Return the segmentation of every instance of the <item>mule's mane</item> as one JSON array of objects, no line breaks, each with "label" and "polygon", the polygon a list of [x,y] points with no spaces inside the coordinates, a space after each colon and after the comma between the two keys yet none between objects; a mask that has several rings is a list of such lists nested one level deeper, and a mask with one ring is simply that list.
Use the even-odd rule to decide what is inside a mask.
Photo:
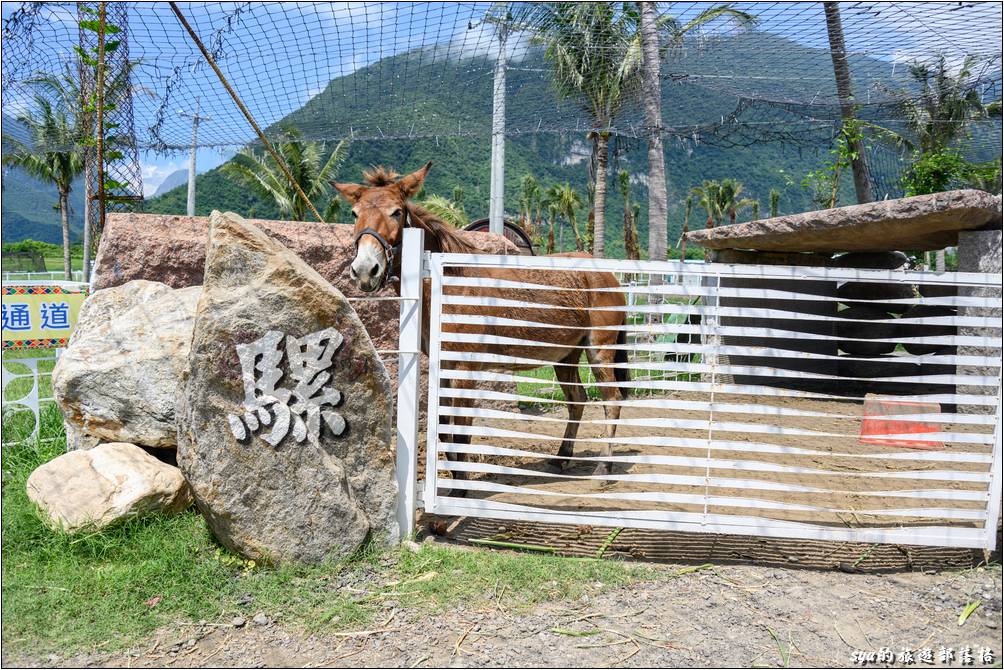
[{"label": "mule's mane", "polygon": [[447,253],[482,253],[484,251],[464,239],[457,230],[437,217],[431,212],[416,203],[408,202],[406,204],[412,224],[422,229],[439,243],[440,251]]},{"label": "mule's mane", "polygon": [[[447,253],[481,253],[482,250],[468,242],[452,227],[440,219],[435,214],[415,203],[409,201],[406,205],[412,224],[424,230],[437,243],[441,251]],[[401,174],[382,166],[374,166],[363,172],[364,181],[372,187],[380,187],[389,186],[400,180]]]},{"label": "mule's mane", "polygon": [[388,186],[394,183],[400,178],[400,174],[382,166],[374,166],[363,172],[363,177],[366,182],[372,186],[377,187]]}]

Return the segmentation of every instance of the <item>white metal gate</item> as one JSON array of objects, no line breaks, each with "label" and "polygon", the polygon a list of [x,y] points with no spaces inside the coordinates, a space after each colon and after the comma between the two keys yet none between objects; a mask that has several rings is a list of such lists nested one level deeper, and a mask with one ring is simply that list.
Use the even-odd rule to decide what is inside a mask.
[{"label": "white metal gate", "polygon": [[[431,281],[429,396],[423,508],[430,513],[550,522],[800,538],[993,548],[1001,499],[1001,275],[642,262],[572,258],[432,254],[428,262]],[[583,364],[575,386],[594,396],[605,388],[624,392],[622,396],[567,403],[546,368],[526,369],[555,348],[543,334],[559,329],[561,295],[573,292],[624,295],[624,307],[592,307],[590,311],[623,312],[623,323],[605,329],[627,335],[615,348],[629,356],[605,367],[630,371],[629,379],[596,381],[596,369]],[[582,290],[560,286],[534,271],[616,272],[620,285]],[[546,470],[563,439],[568,405],[584,407],[572,455],[560,473]],[[597,463],[611,463],[611,473],[592,474]],[[599,454],[609,444],[611,457]]]}]

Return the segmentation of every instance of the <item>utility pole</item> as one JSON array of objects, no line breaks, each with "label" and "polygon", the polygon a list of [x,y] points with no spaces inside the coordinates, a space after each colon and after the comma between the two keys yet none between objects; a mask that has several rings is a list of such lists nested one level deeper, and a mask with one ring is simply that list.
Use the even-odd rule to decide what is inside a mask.
[{"label": "utility pole", "polygon": [[507,14],[503,12],[500,19],[486,17],[485,21],[495,25],[499,48],[494,71],[493,86],[493,105],[490,187],[489,231],[498,234],[503,234],[504,205],[505,126],[506,104],[506,45],[509,29],[506,24]]},{"label": "utility pole", "polygon": [[200,100],[197,96],[194,114],[189,114],[180,109],[178,114],[183,117],[190,117],[192,120],[192,142],[190,154],[187,195],[187,216],[195,216],[195,193],[196,171],[196,163],[198,128],[201,121],[209,121],[212,117],[200,115]]}]

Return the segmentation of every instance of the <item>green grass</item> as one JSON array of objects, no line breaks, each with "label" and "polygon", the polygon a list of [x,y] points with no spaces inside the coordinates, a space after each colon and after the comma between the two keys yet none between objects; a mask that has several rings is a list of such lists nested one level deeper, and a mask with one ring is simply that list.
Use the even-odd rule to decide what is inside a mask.
[{"label": "green grass", "polygon": [[[45,256],[44,260],[47,271],[59,271],[63,269],[63,258],[61,254],[57,256]],[[71,255],[71,266],[73,270],[81,270],[83,267],[83,260],[82,255],[75,255]]]},{"label": "green grass", "polygon": [[[158,628],[183,622],[222,621],[263,611],[290,628],[320,631],[364,627],[373,623],[391,597],[401,605],[433,611],[460,602],[475,606],[492,594],[506,607],[518,610],[546,600],[575,597],[596,584],[611,585],[655,574],[651,569],[612,561],[565,559],[559,557],[423,545],[416,554],[405,550],[363,550],[341,563],[316,566],[283,566],[251,565],[218,545],[201,516],[193,510],[171,517],[157,515],[134,519],[93,534],[70,535],[50,530],[26,495],[25,482],[34,468],[64,452],[62,439],[47,442],[18,444],[2,450],[3,616],[2,638],[6,649],[39,657],[51,652],[65,654],[96,649],[111,651],[133,645]],[[58,437],[62,430],[60,414],[53,410],[44,414],[42,437]]]}]

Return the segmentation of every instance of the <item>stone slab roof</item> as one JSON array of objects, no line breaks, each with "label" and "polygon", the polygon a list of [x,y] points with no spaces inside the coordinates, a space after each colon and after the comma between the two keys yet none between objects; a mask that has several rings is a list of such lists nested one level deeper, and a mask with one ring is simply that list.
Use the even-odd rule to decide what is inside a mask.
[{"label": "stone slab roof", "polygon": [[979,190],[957,190],[939,193],[810,212],[692,231],[687,234],[687,240],[710,249],[740,249],[783,252],[875,252],[901,250],[921,251],[942,249],[957,244],[959,231],[1001,227],[1001,198]]}]

